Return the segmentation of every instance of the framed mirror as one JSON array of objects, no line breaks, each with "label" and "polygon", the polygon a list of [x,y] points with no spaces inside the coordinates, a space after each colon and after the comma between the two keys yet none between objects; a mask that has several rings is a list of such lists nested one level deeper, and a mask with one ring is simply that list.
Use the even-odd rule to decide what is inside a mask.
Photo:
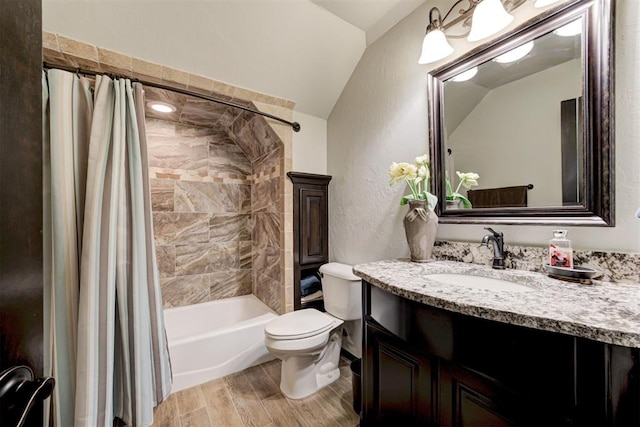
[{"label": "framed mirror", "polygon": [[[439,202],[436,212],[441,223],[548,224],[614,226],[613,179],[614,154],[613,133],[613,6],[611,0],[576,0],[547,11],[513,31],[431,72],[428,77],[430,143],[433,187]],[[467,175],[459,176],[457,172],[478,174],[479,178]]]}]

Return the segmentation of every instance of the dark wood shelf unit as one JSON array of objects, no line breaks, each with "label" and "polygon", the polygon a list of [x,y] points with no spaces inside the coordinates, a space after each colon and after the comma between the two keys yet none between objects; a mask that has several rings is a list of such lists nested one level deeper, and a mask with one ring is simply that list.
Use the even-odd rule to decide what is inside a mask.
[{"label": "dark wood shelf unit", "polygon": [[293,238],[294,242],[293,251],[294,291],[294,309],[315,308],[324,311],[323,300],[318,300],[303,304],[301,300],[301,281],[303,272],[317,272],[320,266],[328,262],[328,186],[332,176],[297,172],[286,173],[293,183]]}]

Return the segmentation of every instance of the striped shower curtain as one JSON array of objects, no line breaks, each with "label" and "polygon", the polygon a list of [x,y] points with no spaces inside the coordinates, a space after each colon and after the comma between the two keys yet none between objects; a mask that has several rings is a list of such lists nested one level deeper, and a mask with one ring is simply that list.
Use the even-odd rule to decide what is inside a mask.
[{"label": "striped shower curtain", "polygon": [[45,259],[48,263],[50,283],[45,294],[49,324],[45,340],[48,352],[46,366],[58,383],[49,409],[54,426],[112,426],[115,416],[129,425],[147,426],[153,422],[153,407],[169,396],[171,376],[153,239],[144,120],[144,97],[142,86],[126,80],[97,76],[93,91],[88,79],[60,70],[50,70],[43,86],[45,105]]}]

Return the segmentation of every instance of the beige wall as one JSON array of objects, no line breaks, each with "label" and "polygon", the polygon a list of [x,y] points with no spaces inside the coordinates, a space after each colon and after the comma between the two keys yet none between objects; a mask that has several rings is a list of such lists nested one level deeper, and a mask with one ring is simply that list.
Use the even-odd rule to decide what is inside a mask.
[{"label": "beige wall", "polygon": [[[431,4],[427,2],[368,48],[355,70],[328,120],[328,173],[334,176],[330,196],[330,237],[331,259],[349,263],[409,256],[401,221],[407,209],[399,207],[399,200],[405,189],[399,186],[389,187],[386,172],[391,161],[412,161],[415,156],[428,152],[426,74],[431,68],[417,64],[425,22]],[[640,220],[633,215],[640,205],[640,100],[637,94],[640,89],[640,20],[640,2],[633,0],[618,0],[616,4],[615,118],[616,170],[616,227],[569,227],[569,235],[578,249],[593,249],[640,253]],[[501,226],[495,226],[504,232],[507,244],[545,246],[551,234],[552,226]],[[463,241],[478,242],[486,232],[481,225],[439,225],[437,238]],[[468,43],[455,53],[459,54],[475,46]],[[518,16],[510,28],[523,22],[526,18]]]},{"label": "beige wall", "polygon": [[301,128],[301,132],[294,133],[293,142],[293,171],[321,174],[326,174],[327,168],[327,150],[326,137],[327,121],[323,119],[296,111],[294,111],[294,121],[300,122]]}]

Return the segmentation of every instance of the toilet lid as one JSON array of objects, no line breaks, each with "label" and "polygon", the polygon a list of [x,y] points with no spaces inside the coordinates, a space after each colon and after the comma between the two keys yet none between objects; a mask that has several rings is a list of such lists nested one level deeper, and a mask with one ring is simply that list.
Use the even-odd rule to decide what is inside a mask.
[{"label": "toilet lid", "polygon": [[331,316],[314,309],[305,309],[285,314],[270,322],[265,327],[265,333],[273,338],[280,339],[299,339],[319,334],[333,328],[336,319]]},{"label": "toilet lid", "polygon": [[361,278],[353,274],[353,266],[335,262],[324,264],[319,268],[320,273],[349,281],[356,281],[360,282]]}]

